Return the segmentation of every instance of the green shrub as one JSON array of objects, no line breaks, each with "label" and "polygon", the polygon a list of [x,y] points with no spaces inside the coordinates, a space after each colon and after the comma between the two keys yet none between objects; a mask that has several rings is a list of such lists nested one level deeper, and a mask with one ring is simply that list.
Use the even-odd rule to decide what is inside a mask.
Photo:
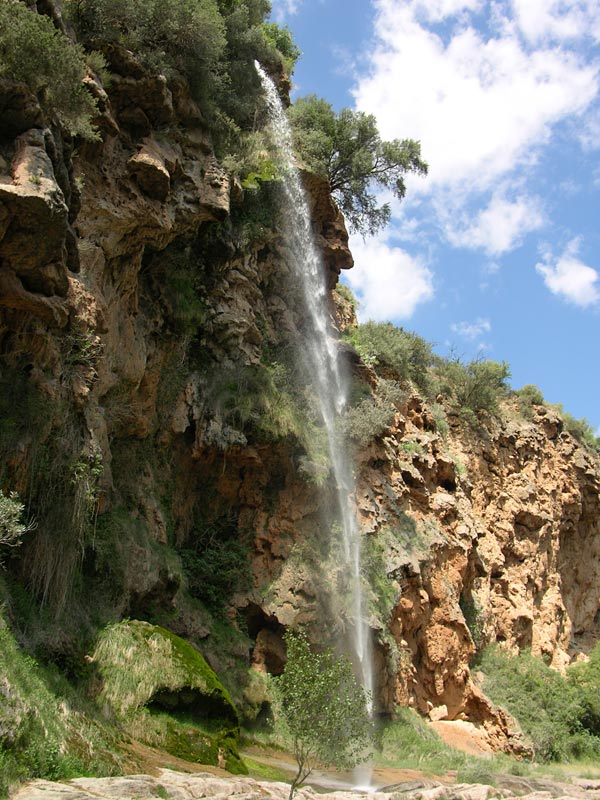
[{"label": "green shrub", "polygon": [[364,537],[363,542],[361,561],[361,570],[371,589],[370,603],[372,612],[381,623],[383,630],[387,630],[391,614],[400,596],[400,587],[387,572],[389,546],[388,539],[393,535],[388,531],[383,531],[378,534]]},{"label": "green shrub", "polygon": [[[239,139],[235,148],[235,152],[223,157],[223,164],[230,173],[240,179],[244,189],[259,190],[263,184],[278,180],[279,176],[272,149],[263,131],[242,132],[238,130],[237,135]],[[275,219],[276,207],[272,207],[268,210],[268,222],[270,223]],[[242,210],[238,208],[233,210],[234,215]],[[261,206],[266,199],[266,195],[261,200]]]},{"label": "green shrub", "polygon": [[468,421],[475,422],[477,412],[483,410],[493,414],[497,412],[500,399],[506,396],[508,389],[507,381],[510,376],[509,366],[504,362],[476,359],[464,365],[459,359],[440,360],[435,368],[441,382],[441,392],[446,394],[454,407],[460,410]]},{"label": "green shrub", "polygon": [[434,420],[436,430],[445,441],[450,430],[445,409],[441,404],[436,402],[429,404],[428,408]]},{"label": "green shrub", "polygon": [[465,596],[461,595],[459,604],[477,652],[482,648],[485,642],[485,621],[483,609],[481,605],[477,599],[471,596]]},{"label": "green shrub", "polygon": [[540,389],[536,385],[528,384],[516,391],[517,400],[520,413],[527,419],[531,419],[533,415],[533,406],[538,405],[544,405],[544,400],[543,395]]},{"label": "green shrub", "polygon": [[276,50],[280,53],[283,58],[283,64],[288,75],[292,74],[296,63],[298,59],[302,54],[299,48],[293,40],[292,34],[287,25],[283,27],[274,22],[264,22],[261,28],[265,40]]},{"label": "green shrub", "polygon": [[[254,66],[255,59],[267,67],[285,64],[285,58],[278,50],[274,42],[275,34],[265,30],[264,22],[270,11],[269,0],[220,0],[219,4],[224,19],[226,42],[217,97],[217,104],[221,113],[232,119],[242,130],[249,131],[255,127],[257,107],[263,93],[261,82]],[[285,34],[282,38],[282,42],[286,47]]]},{"label": "green shrub", "polygon": [[338,282],[335,287],[334,291],[342,298],[350,304],[356,313],[358,306],[358,302],[351,289],[345,284]]},{"label": "green shrub", "polygon": [[249,546],[240,539],[236,521],[233,516],[227,515],[207,524],[196,527],[190,534],[188,546],[180,551],[183,566],[190,594],[200,600],[212,610],[220,611],[235,592],[251,589],[252,575],[249,558]]},{"label": "green shrub", "polygon": [[[588,707],[585,694],[577,684],[576,679],[569,680],[526,651],[512,657],[496,645],[485,649],[478,658],[477,667],[485,674],[484,689],[494,702],[505,707],[516,719],[533,746],[535,758],[544,761],[570,760],[576,758],[597,758],[600,754],[600,739],[588,725]],[[600,687],[596,684],[596,693]]]},{"label": "green shrub", "polygon": [[215,0],[65,0],[64,8],[66,16],[74,25],[84,42],[89,43],[99,40],[118,42],[132,50],[149,69],[164,72],[168,76],[175,73],[185,76],[197,97],[204,98],[214,88],[219,62],[226,44],[223,21]]},{"label": "green shrub", "polygon": [[343,429],[345,434],[360,446],[364,447],[388,431],[395,418],[395,408],[390,404],[378,404],[372,399],[365,399],[357,405],[349,408],[343,418]]},{"label": "green shrub", "polygon": [[600,449],[600,438],[595,436],[594,428],[591,426],[586,418],[577,419],[569,413],[564,411],[562,406],[558,406],[560,412],[563,419],[564,429],[576,438],[581,444],[590,449],[595,450]]},{"label": "green shrub", "polygon": [[436,732],[412,709],[397,706],[394,714],[395,719],[384,726],[380,733],[380,749],[376,756],[377,762],[383,766],[401,766],[405,768],[414,768],[426,771],[442,772],[462,766],[465,760],[464,754],[446,745]]},{"label": "green shrub", "polygon": [[429,390],[428,370],[434,361],[430,344],[418,335],[396,327],[390,323],[379,323],[371,321],[358,326],[350,335],[349,339],[365,363],[391,373],[400,380],[410,381],[425,392]]},{"label": "green shrub", "polygon": [[114,741],[103,727],[95,721],[93,709],[86,704],[87,715],[82,712],[82,700],[64,680],[57,679],[20,648],[4,620],[0,617],[0,796],[4,798],[17,782],[33,778],[62,779],[84,774],[106,775],[118,772],[121,768],[113,752]]},{"label": "green shrub", "polygon": [[399,444],[399,450],[400,452],[410,456],[419,456],[424,455],[426,451],[422,445],[417,442],[413,441],[404,441]]},{"label": "green shrub", "polygon": [[215,146],[219,156],[235,153],[243,146],[243,135],[256,127],[257,110],[262,94],[261,82],[254,66],[255,59],[276,71],[278,66],[290,70],[299,54],[288,29],[264,21],[271,9],[267,0],[64,0],[64,12],[88,47],[102,47],[102,42],[117,42],[130,49],[149,70],[165,74],[167,78],[180,74],[186,79],[194,96],[200,103],[206,122],[212,125]]},{"label": "green shrub", "polygon": [[[23,517],[25,506],[20,500],[17,492],[11,492],[7,497],[0,489],[0,547],[18,547],[22,542],[22,537],[34,527],[33,523],[29,523],[23,522]],[[0,558],[0,566],[2,566],[2,561]]]},{"label": "green shrub", "polygon": [[[206,410],[217,423],[234,426],[244,439],[246,435],[260,439],[274,441],[288,437],[293,437],[304,450],[309,460],[325,470],[328,464],[327,449],[323,427],[317,423],[317,415],[311,404],[310,391],[303,387],[295,370],[277,360],[266,364],[248,365],[238,364],[221,370],[214,374],[206,392]],[[240,438],[230,433],[214,441],[218,446],[227,447],[230,441],[239,443]]]},{"label": "green shrub", "polygon": [[570,684],[576,687],[582,698],[584,710],[582,722],[585,728],[590,731],[596,736],[600,738],[600,643],[597,643],[590,654],[588,662],[575,664],[568,670],[567,677]]},{"label": "green shrub", "polygon": [[0,5],[0,75],[25,83],[37,97],[46,112],[55,113],[63,125],[72,133],[87,139],[96,139],[98,135],[90,122],[97,112],[95,101],[82,83],[86,70],[85,56],[82,49],[54,27],[49,17],[32,12],[25,4],[16,0],[1,0]]}]

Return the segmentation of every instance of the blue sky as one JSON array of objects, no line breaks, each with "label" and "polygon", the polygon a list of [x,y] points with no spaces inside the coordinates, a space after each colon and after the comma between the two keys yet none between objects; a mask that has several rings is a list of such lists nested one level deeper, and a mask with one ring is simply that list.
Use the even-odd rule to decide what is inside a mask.
[{"label": "blue sky", "polygon": [[409,177],[407,199],[393,204],[392,224],[375,239],[350,238],[356,266],[343,277],[359,298],[361,319],[390,320],[431,340],[442,355],[452,350],[467,360],[478,355],[510,363],[513,387],[535,382],[549,402],[561,402],[575,417],[584,417],[600,431],[600,3],[588,0],[273,0],[273,19],[289,26],[303,53],[294,76],[294,97],[315,92],[339,108],[347,106],[376,115],[382,137],[420,139],[423,158],[431,164],[428,178]]}]

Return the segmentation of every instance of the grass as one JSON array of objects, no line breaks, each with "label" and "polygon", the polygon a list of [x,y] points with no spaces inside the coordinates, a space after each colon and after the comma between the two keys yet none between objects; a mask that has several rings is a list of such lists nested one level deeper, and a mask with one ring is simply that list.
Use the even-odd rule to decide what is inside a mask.
[{"label": "grass", "polygon": [[592,779],[600,779],[600,766],[584,760],[574,761],[570,763],[533,763],[501,753],[478,756],[465,753],[446,744],[428,724],[415,712],[407,708],[398,708],[396,720],[385,724],[380,733],[380,749],[375,756],[375,766],[381,767],[418,770],[431,777],[452,775],[457,783],[475,783],[495,786],[502,784],[502,776],[509,775],[531,779],[543,779],[569,783],[573,777],[586,777]]},{"label": "grass", "polygon": [[[480,756],[469,754],[446,744],[427,721],[410,708],[396,708],[396,719],[382,723],[378,733],[378,743],[374,758],[374,768],[381,768],[418,771],[433,779],[442,778],[458,783],[473,783],[502,786],[504,776],[522,777],[534,781],[539,778],[568,784],[575,776],[596,780],[600,779],[600,765],[582,761],[567,763],[537,764],[501,753],[492,753]],[[243,747],[248,749],[256,758],[244,756],[250,774],[254,777],[289,782],[289,777],[283,769],[255,760],[262,758],[258,749],[264,750],[265,757],[281,755],[281,759],[288,757],[293,765],[293,757],[280,745],[283,740],[279,734],[277,723],[271,731],[245,731],[243,737]]]},{"label": "grass", "polygon": [[458,770],[465,762],[465,754],[445,744],[435,731],[415,712],[408,708],[397,708],[396,719],[384,725],[379,732],[379,748],[375,756],[376,766],[416,769],[431,775],[439,775],[451,770]]},{"label": "grass", "polygon": [[248,769],[248,774],[252,777],[259,779],[270,780],[280,782],[289,782],[290,778],[290,772],[292,768],[288,770],[256,760],[244,754],[244,761]]},{"label": "grass", "polygon": [[515,717],[532,747],[536,760],[545,762],[584,761],[597,762],[600,751],[600,738],[596,733],[598,721],[597,713],[590,704],[590,696],[597,697],[600,690],[595,675],[591,675],[595,686],[591,695],[574,681],[552,669],[540,658],[536,658],[527,652],[522,652],[517,656],[512,656],[496,645],[485,649],[478,658],[477,667],[485,676],[483,689],[495,703],[504,707]]},{"label": "grass", "polygon": [[112,775],[120,770],[120,761],[116,753],[116,740],[104,723],[97,721],[97,715],[92,705],[83,695],[79,695],[62,676],[38,663],[21,649],[5,621],[0,616],[0,729],[3,733],[0,748],[0,797],[9,792],[18,782],[32,778],[60,779],[82,775]]},{"label": "grass", "polygon": [[193,763],[222,766],[233,774],[248,774],[247,766],[237,752],[237,732],[223,728],[222,723],[217,720],[200,719],[194,712],[168,711],[155,708],[143,708],[134,713],[127,721],[127,732],[136,739],[155,748],[159,748],[180,759]]}]

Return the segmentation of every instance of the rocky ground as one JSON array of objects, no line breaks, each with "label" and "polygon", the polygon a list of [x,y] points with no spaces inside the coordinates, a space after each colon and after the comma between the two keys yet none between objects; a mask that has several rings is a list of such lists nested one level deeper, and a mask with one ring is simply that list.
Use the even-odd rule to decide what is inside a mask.
[{"label": "rocky ground", "polygon": [[[287,800],[290,785],[286,782],[231,775],[223,769],[189,762],[133,740],[127,748],[131,758],[130,765],[136,764],[139,771],[152,774],[136,774],[106,778],[80,778],[57,782],[38,780],[22,786],[10,800],[149,800],[156,798],[168,800],[224,800],[229,797],[238,800]],[[413,769],[374,767],[369,781],[371,789],[357,788],[352,782],[361,779],[351,773],[328,770],[315,770],[311,776],[310,785],[297,791],[297,800],[356,800],[367,797],[376,800],[483,800],[521,798],[525,800],[553,800],[557,798],[573,798],[577,800],[600,800],[600,771],[591,770],[595,777],[582,778],[565,770],[563,778],[538,777],[495,774],[495,785],[456,783],[455,771],[435,776]],[[294,763],[289,754],[260,746],[252,746],[244,750],[244,755],[291,778],[294,771]],[[455,745],[469,753],[469,734],[455,723],[448,723]]]},{"label": "rocky ground", "polygon": [[[157,776],[141,775],[106,778],[79,778],[63,782],[35,781],[23,787],[13,796],[12,800],[101,800],[110,798],[117,800],[141,800],[153,798],[168,798],[172,800],[184,800],[234,798],[238,800],[286,800],[290,787],[285,783],[261,781],[246,777],[225,778],[209,773],[189,774],[162,769]],[[487,800],[491,798],[503,798],[522,797],[531,800],[551,800],[555,798],[576,798],[580,800],[600,798],[600,781],[577,779],[568,784],[547,780],[506,776],[498,780],[499,785],[495,787],[477,784],[458,784],[450,786],[427,780],[405,781],[371,792],[348,789],[325,794],[313,788],[298,789],[297,796],[299,800],[348,800],[367,795],[376,800],[427,800]]]}]

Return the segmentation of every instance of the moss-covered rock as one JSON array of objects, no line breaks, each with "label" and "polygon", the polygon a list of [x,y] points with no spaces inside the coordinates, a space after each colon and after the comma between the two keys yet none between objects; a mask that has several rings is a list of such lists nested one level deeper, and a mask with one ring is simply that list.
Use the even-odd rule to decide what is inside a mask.
[{"label": "moss-covered rock", "polygon": [[246,769],[238,754],[239,722],[238,712],[229,694],[200,653],[189,643],[165,629],[145,622],[126,620],[106,627],[99,637],[93,656],[102,684],[99,699],[125,721],[133,734],[177,756],[202,763],[219,765],[237,773],[245,773]]}]

